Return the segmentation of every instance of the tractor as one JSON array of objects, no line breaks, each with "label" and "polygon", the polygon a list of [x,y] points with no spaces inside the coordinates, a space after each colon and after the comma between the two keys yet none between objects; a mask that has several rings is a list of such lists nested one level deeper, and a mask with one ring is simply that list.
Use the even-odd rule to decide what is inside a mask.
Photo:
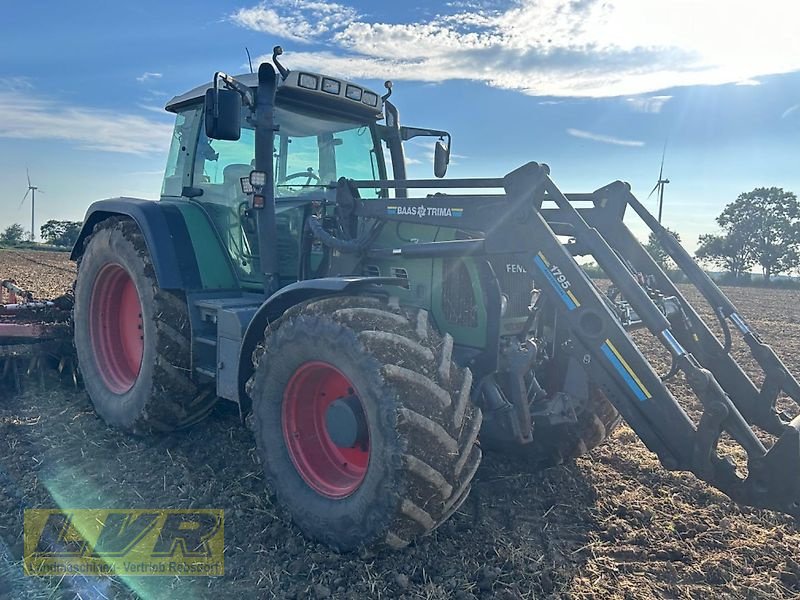
[{"label": "tractor", "polygon": [[[159,202],[117,197],[92,203],[71,256],[78,264],[72,324],[79,371],[94,408],[109,425],[141,436],[187,427],[206,417],[219,399],[237,404],[243,422],[252,427],[268,486],[299,528],[308,536],[338,550],[401,548],[435,529],[464,503],[484,452],[503,453],[524,469],[548,467],[587,453],[606,439],[623,418],[667,469],[689,471],[740,503],[800,515],[800,419],[791,420],[775,406],[780,393],[800,401],[799,383],[709,277],[620,180],[589,193],[562,194],[544,163],[530,162],[499,178],[445,179],[452,141],[448,131],[401,125],[389,81],[384,94],[339,78],[283,66],[277,46],[271,60],[245,76],[216,72],[211,82],[172,99],[165,108],[177,116]],[[719,323],[711,328],[622,221],[627,210],[635,212],[710,306]],[[434,179],[408,179],[403,142],[427,136],[434,146]],[[635,328],[649,331],[672,357],[669,372],[659,374],[630,334]],[[731,356],[732,323],[765,373],[758,387]],[[665,384],[680,375],[703,405],[702,419],[693,423]],[[717,449],[723,432],[747,453],[747,475]],[[604,293],[575,259],[594,259],[614,288]],[[778,441],[765,448],[765,432]]]}]

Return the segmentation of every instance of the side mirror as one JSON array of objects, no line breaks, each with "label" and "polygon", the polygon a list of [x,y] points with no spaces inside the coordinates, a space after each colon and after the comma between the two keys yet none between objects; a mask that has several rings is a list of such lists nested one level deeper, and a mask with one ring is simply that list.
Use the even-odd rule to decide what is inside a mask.
[{"label": "side mirror", "polygon": [[445,176],[448,167],[450,154],[449,146],[446,148],[441,140],[438,140],[435,145],[434,160],[434,174],[437,178],[441,178]]},{"label": "side mirror", "polygon": [[205,129],[207,138],[221,140],[236,141],[240,139],[241,115],[242,102],[240,94],[233,90],[211,88],[205,92]]}]

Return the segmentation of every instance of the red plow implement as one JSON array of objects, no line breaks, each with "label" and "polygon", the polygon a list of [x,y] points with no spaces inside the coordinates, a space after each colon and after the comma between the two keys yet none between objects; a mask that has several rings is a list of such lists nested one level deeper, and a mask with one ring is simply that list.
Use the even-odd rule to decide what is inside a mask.
[{"label": "red plow implement", "polygon": [[71,293],[66,294],[52,300],[38,300],[29,292],[21,288],[12,280],[1,280],[0,285],[0,383],[11,385],[20,392],[23,376],[37,375],[43,380],[45,368],[54,367],[61,373],[67,373],[77,385],[77,376],[73,356],[71,326],[70,322],[73,300]]}]

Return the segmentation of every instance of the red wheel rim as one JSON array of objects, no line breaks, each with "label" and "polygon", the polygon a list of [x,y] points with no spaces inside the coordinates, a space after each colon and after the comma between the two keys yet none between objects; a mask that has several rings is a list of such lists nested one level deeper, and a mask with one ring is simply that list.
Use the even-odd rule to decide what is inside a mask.
[{"label": "red wheel rim", "polygon": [[328,434],[326,423],[326,412],[331,403],[338,399],[358,394],[345,375],[328,363],[315,361],[305,363],[299,367],[290,380],[284,394],[282,417],[283,434],[290,457],[299,474],[310,487],[325,497],[339,499],[349,496],[362,484],[367,471],[369,460],[369,439],[365,444],[350,448],[343,448],[336,445]]},{"label": "red wheel rim", "polygon": [[101,269],[95,280],[90,303],[89,334],[95,361],[101,376],[108,389],[117,394],[125,393],[132,388],[137,378],[141,367],[144,347],[142,309],[137,290],[129,273],[119,264],[108,264]]}]

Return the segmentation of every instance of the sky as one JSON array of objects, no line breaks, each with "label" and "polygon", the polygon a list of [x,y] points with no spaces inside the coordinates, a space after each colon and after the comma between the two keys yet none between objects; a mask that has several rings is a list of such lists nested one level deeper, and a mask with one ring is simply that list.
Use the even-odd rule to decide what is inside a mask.
[{"label": "sky", "polygon": [[[395,81],[393,98],[406,125],[447,129],[453,134],[451,177],[500,176],[531,160],[548,163],[554,181],[566,192],[591,191],[618,179],[630,182],[636,195],[644,200],[656,182],[665,146],[664,174],[670,181],[665,190],[664,224],[677,231],[691,250],[700,234],[717,230],[714,217],[739,194],[760,186],[778,186],[800,194],[800,4],[793,0],[489,0],[472,0],[423,4],[316,0],[158,2],[147,0],[125,3],[0,0],[0,227],[31,221],[28,201],[19,206],[27,187],[26,168],[43,193],[37,195],[37,227],[47,219],[80,220],[91,201],[115,196],[158,198],[173,117],[162,109],[168,99],[210,79],[214,71],[247,72],[246,47],[256,62],[268,59],[274,44],[284,46],[284,65],[345,77],[381,91],[384,79]],[[432,177],[431,148],[412,144],[408,149],[411,177]],[[645,205],[656,209],[655,194]]]}]

